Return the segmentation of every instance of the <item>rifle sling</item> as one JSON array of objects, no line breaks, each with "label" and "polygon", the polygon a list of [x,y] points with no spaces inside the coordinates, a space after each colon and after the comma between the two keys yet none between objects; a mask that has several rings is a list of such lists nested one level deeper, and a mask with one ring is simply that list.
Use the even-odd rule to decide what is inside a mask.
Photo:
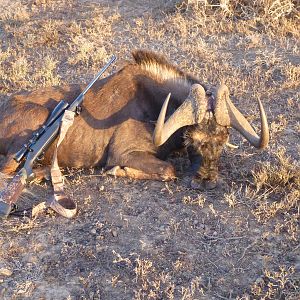
[{"label": "rifle sling", "polygon": [[64,180],[58,164],[58,160],[57,156],[58,148],[65,136],[70,126],[73,124],[75,113],[69,110],[65,110],[60,128],[60,132],[59,136],[54,152],[51,169],[51,178],[54,191],[53,195],[47,202],[43,202],[32,208],[32,216],[34,217],[47,207],[51,208],[59,214],[67,218],[71,218],[75,216],[77,212],[77,206],[75,202],[69,197],[65,194],[64,189]]}]

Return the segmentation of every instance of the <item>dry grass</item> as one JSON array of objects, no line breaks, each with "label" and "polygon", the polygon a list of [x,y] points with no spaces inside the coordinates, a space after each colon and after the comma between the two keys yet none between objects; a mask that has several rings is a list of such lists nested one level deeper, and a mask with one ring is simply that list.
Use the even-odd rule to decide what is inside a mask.
[{"label": "dry grass", "polygon": [[274,160],[272,159],[265,163],[260,165],[259,169],[253,171],[253,185],[245,190],[245,197],[252,202],[253,208],[252,212],[259,222],[266,222],[275,217],[276,216],[281,216],[281,220],[276,222],[275,229],[278,234],[282,234],[287,233],[288,238],[297,241],[299,236],[299,226],[298,222],[300,217],[300,169],[297,161],[292,161],[290,157],[287,157],[284,148],[280,148],[275,154]]},{"label": "dry grass", "polygon": [[252,285],[251,290],[254,297],[261,299],[296,299],[297,295],[294,291],[295,291],[295,284],[297,285],[294,267],[287,268],[283,266],[280,266],[278,271],[265,270],[263,276]]},{"label": "dry grass", "polygon": [[[259,153],[234,134],[231,141],[239,146],[238,150],[224,152],[221,163],[222,185],[215,191],[199,193],[188,188],[184,175],[187,162],[185,158],[173,158],[180,175],[179,179],[173,183],[141,182],[106,177],[98,170],[66,170],[69,193],[77,198],[80,208],[79,216],[73,221],[63,220],[52,213],[34,220],[22,219],[4,221],[0,229],[0,268],[12,270],[11,276],[0,275],[0,299],[226,299],[299,299],[299,251],[300,177],[299,173],[300,95],[300,25],[299,2],[290,0],[247,0],[123,1],[100,1],[58,0],[12,1],[0,0],[0,101],[6,100],[8,95],[22,89],[32,89],[49,85],[88,81],[114,52],[118,57],[117,69],[130,57],[130,50],[144,48],[162,52],[172,61],[200,78],[203,82],[213,86],[223,81],[229,85],[233,100],[258,130],[258,119],[256,99],[260,98],[265,105],[270,125],[271,142],[267,150]],[[47,197],[50,188],[46,183],[29,187],[35,195]],[[37,200],[27,200],[22,200],[25,208]]]}]

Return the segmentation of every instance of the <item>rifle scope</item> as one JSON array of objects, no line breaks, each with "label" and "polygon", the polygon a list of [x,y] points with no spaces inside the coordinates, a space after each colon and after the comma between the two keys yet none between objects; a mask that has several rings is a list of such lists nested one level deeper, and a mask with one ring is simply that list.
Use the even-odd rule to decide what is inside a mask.
[{"label": "rifle scope", "polygon": [[31,149],[30,149],[36,142],[49,126],[51,126],[56,119],[60,116],[69,105],[66,101],[62,100],[56,105],[56,106],[48,118],[45,123],[39,130],[34,133],[32,137],[27,144],[24,144],[22,148],[15,154],[14,158],[16,162],[20,163],[21,161],[24,157]]}]

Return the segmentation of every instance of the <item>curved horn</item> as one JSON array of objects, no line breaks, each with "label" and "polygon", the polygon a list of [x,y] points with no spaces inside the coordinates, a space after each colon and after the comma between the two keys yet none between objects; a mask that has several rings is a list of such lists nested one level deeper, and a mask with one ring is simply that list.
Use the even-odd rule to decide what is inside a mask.
[{"label": "curved horn", "polygon": [[248,140],[250,144],[257,148],[263,149],[268,145],[269,139],[269,131],[268,127],[267,118],[262,104],[260,100],[258,99],[259,108],[260,112],[261,130],[260,136],[258,136],[249,123],[243,115],[234,105],[231,101],[229,97],[229,88],[225,85],[221,85],[217,91],[215,111],[215,115],[217,122],[221,125],[226,126],[230,126],[234,128]]},{"label": "curved horn", "polygon": [[207,103],[205,95],[205,91],[203,87],[198,84],[194,84],[188,96],[185,100],[174,113],[170,116],[168,120],[164,123],[168,105],[171,93],[170,95],[169,93],[165,100],[159,115],[154,132],[153,139],[155,146],[159,146],[165,143],[171,135],[179,129],[185,126],[196,124],[201,122],[204,116],[207,109]]}]

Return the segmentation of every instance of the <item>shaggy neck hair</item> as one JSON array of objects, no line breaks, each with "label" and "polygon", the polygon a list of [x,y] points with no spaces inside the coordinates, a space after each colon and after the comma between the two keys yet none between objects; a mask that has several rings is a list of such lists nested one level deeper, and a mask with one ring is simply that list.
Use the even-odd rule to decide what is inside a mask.
[{"label": "shaggy neck hair", "polygon": [[148,73],[150,78],[157,82],[164,94],[171,92],[173,100],[176,99],[181,102],[186,98],[189,93],[192,84],[196,83],[200,83],[198,79],[184,72],[177,67],[171,64],[165,57],[150,51],[142,50],[137,50],[132,53],[135,62],[140,68]]},{"label": "shaggy neck hair", "polygon": [[137,64],[144,70],[150,73],[152,77],[156,79],[158,82],[162,83],[169,82],[173,82],[180,85],[184,85],[190,87],[194,80],[196,79],[186,74],[177,67],[173,65],[163,56],[157,54],[153,52],[144,50],[137,50],[132,53],[134,59]]}]

